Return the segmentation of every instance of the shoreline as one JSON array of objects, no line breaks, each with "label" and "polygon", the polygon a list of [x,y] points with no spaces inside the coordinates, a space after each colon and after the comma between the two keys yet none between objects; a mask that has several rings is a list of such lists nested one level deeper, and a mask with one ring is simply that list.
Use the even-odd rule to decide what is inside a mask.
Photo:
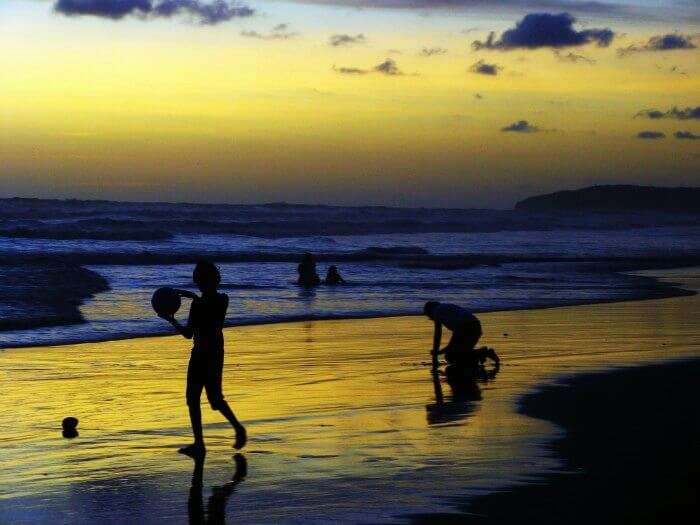
[{"label": "shoreline", "polygon": [[579,524],[602,523],[661,523],[677,519],[684,521],[700,509],[697,497],[697,482],[700,471],[700,408],[693,398],[697,376],[700,372],[700,359],[696,358],[564,377],[554,383],[526,394],[517,403],[518,413],[557,425],[563,432],[544,446],[564,463],[554,472],[537,474],[533,482],[506,487],[457,506],[456,512],[414,515],[407,518],[415,525],[471,523]]},{"label": "shoreline", "polygon": [[[700,299],[697,295],[667,299],[483,314],[484,344],[496,348],[503,362],[498,376],[465,389],[442,376],[442,393],[439,398],[427,360],[433,326],[420,317],[292,323],[281,325],[240,327],[232,334],[224,372],[226,398],[249,429],[249,444],[244,450],[250,473],[226,510],[231,522],[285,522],[292,513],[316,522],[379,523],[425,516],[455,517],[459,504],[478,503],[484,494],[517,490],[517,486],[539,487],[546,475],[562,473],[561,460],[548,445],[561,435],[561,427],[546,420],[524,415],[518,404],[522,397],[560,383],[562,378],[672,360],[699,359]],[[0,461],[0,521],[89,523],[114,519],[146,523],[183,523],[188,519],[187,491],[192,475],[192,462],[174,452],[191,439],[183,391],[190,344],[179,336],[12,350],[0,353],[0,374],[6,379],[5,402],[0,408],[0,439],[6,450]],[[231,478],[232,433],[220,416],[204,408],[207,453],[204,487],[208,491]],[[643,396],[623,384],[622,408],[635,403],[644,414],[643,425],[654,426],[664,411],[647,411]],[[659,273],[658,277],[699,290],[700,274],[695,270]],[[59,424],[66,415],[79,418],[79,438],[63,440]],[[656,382],[641,384],[651,396],[673,376],[662,374]],[[607,398],[591,407],[594,418],[604,407]],[[608,441],[624,433],[604,434]],[[586,400],[595,384],[582,393]],[[614,484],[613,496],[624,489]],[[590,431],[605,430],[592,423]],[[668,430],[671,445],[676,431]],[[125,506],[131,499],[141,504]]]},{"label": "shoreline", "polygon": [[[661,265],[656,267],[633,270],[609,270],[609,274],[632,275],[641,282],[636,294],[630,297],[574,301],[557,304],[537,304],[530,306],[492,309],[472,309],[475,314],[521,311],[544,310],[549,309],[643,301],[696,295],[698,292],[682,288],[682,283],[664,280],[663,276],[658,277],[639,274],[638,272],[660,271],[678,269],[700,268],[696,262],[668,267]],[[324,321],[360,320],[398,318],[403,317],[421,317],[421,312],[390,312],[385,314],[352,314],[320,316],[293,316],[282,318],[255,320],[241,322],[225,323],[224,328],[277,325],[281,324]],[[30,348],[38,346],[61,346],[88,343],[95,343],[155,337],[165,337],[173,335],[172,331],[164,329],[163,331],[155,331],[128,333],[120,336],[98,337],[91,339],[59,339],[46,341],[38,345],[32,343],[5,345],[0,342],[0,351],[17,348]],[[17,329],[3,330],[0,326],[0,333],[14,331],[23,331],[30,332],[34,329],[81,324],[86,324],[81,315],[79,319],[64,323],[56,322]],[[641,286],[645,282],[649,286]],[[95,271],[85,269],[91,273]]]}]

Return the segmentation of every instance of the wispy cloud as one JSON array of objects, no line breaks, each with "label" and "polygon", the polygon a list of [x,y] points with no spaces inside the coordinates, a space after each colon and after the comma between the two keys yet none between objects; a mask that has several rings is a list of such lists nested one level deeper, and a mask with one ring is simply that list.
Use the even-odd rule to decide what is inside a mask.
[{"label": "wispy cloud", "polygon": [[678,131],[674,133],[674,137],[677,139],[692,140],[700,140],[700,136],[688,131]]},{"label": "wispy cloud", "polygon": [[564,54],[559,51],[560,50],[554,49],[554,55],[557,60],[561,62],[568,63],[581,63],[594,64],[597,62],[595,60],[585,56],[571,52]]},{"label": "wispy cloud", "polygon": [[491,64],[487,63],[482,60],[479,60],[470,67],[470,71],[473,73],[485,75],[496,76],[501,67],[495,64]]},{"label": "wispy cloud", "polygon": [[521,120],[500,129],[503,132],[528,133],[535,133],[542,131],[536,126],[531,124],[525,120]]},{"label": "wispy cloud", "polygon": [[288,40],[298,36],[298,32],[292,32],[288,30],[288,24],[279,24],[274,26],[269,33],[264,34],[254,30],[247,30],[241,31],[240,35],[249,38],[254,38],[264,40]]},{"label": "wispy cloud", "polygon": [[339,73],[349,75],[364,75],[372,73],[376,73],[391,76],[403,76],[406,74],[401,71],[395,61],[390,58],[386,58],[384,61],[370,69],[365,69],[353,67],[333,67],[334,70]]},{"label": "wispy cloud", "polygon": [[644,117],[655,120],[662,119],[691,120],[696,120],[700,119],[700,106],[695,107],[690,107],[682,108],[674,107],[667,111],[663,111],[656,109],[648,109],[642,110],[635,115],[635,118]]},{"label": "wispy cloud", "polygon": [[209,2],[197,0],[56,0],[53,7],[56,12],[66,16],[93,16],[118,20],[131,15],[144,19],[167,18],[178,16],[185,16],[202,25],[214,25],[236,18],[250,17],[256,12],[246,5],[220,0],[213,0]]},{"label": "wispy cloud", "polygon": [[522,49],[534,49],[546,47],[557,48],[579,46],[595,42],[600,48],[609,46],[615,35],[610,28],[577,30],[572,26],[577,20],[568,13],[551,14],[547,13],[531,13],[516,23],[515,27],[504,31],[499,38],[496,38],[495,32],[491,32],[485,41],[476,40],[471,44],[474,50],[489,49],[503,50]]},{"label": "wispy cloud", "polygon": [[430,57],[438,55],[442,55],[447,54],[448,50],[444,48],[440,47],[424,47],[419,54],[424,57]]},{"label": "wispy cloud", "polygon": [[330,37],[329,42],[330,45],[336,47],[345,46],[353,44],[364,43],[366,42],[366,38],[364,34],[361,33],[356,35],[344,34],[335,34]]},{"label": "wispy cloud", "polygon": [[618,55],[622,57],[627,56],[631,54],[643,52],[656,52],[680,50],[692,50],[697,48],[693,41],[693,35],[671,34],[660,35],[651,37],[645,44],[633,44],[617,50]]},{"label": "wispy cloud", "polygon": [[663,139],[667,136],[663,132],[653,131],[642,131],[637,134],[637,138],[641,139],[650,140],[654,140]]}]

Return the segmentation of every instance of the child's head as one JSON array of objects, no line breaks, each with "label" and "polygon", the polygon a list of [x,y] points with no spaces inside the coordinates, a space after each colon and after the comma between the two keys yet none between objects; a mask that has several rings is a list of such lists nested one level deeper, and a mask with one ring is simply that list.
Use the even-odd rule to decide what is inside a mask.
[{"label": "child's head", "polygon": [[424,314],[430,318],[432,319],[433,318],[433,314],[435,310],[440,303],[436,301],[429,301],[425,303],[424,308]]},{"label": "child's head", "polygon": [[201,291],[210,290],[215,290],[218,286],[221,280],[221,276],[217,267],[209,261],[205,260],[201,260],[197,264],[193,272],[193,281]]}]

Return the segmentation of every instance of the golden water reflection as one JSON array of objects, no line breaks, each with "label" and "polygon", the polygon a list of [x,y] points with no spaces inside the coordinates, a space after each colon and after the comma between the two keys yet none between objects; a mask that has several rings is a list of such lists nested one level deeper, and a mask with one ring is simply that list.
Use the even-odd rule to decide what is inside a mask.
[{"label": "golden water reflection", "polygon": [[[558,431],[552,425],[517,414],[515,400],[529,389],[562,374],[700,355],[700,302],[696,296],[661,300],[484,314],[485,344],[495,347],[504,362],[497,376],[456,393],[443,375],[434,383],[429,364],[432,324],[420,317],[293,323],[228,329],[224,392],[233,409],[249,427],[250,442],[244,451],[250,475],[223,500],[231,521],[346,520],[356,522],[389,520],[400,512],[449,510],[445,496],[474,494],[512,481],[527,481],[533,472],[558,466],[540,445]],[[189,342],[176,336],[4,351],[0,355],[0,378],[3,400],[0,410],[0,521],[69,521],[76,523],[115,518],[152,522],[185,522],[192,513],[191,483],[193,463],[175,451],[191,439],[183,392]],[[207,503],[219,487],[229,487],[237,465],[233,458],[233,432],[218,413],[203,407],[208,454],[202,473],[201,507],[208,518]],[[61,437],[61,420],[68,415],[80,418],[79,437],[70,441]],[[697,269],[668,274],[700,289]],[[444,400],[435,399],[438,385]]]}]

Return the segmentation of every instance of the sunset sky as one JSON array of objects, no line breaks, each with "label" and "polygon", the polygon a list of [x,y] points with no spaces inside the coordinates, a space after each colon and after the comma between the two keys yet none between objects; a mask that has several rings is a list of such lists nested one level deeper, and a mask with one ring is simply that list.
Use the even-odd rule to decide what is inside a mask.
[{"label": "sunset sky", "polygon": [[598,183],[700,185],[700,3],[696,0],[627,0],[592,2],[553,0],[353,0],[259,1],[231,4],[218,0],[0,0],[0,195],[244,203],[278,201],[338,204],[368,204],[473,207],[510,207],[518,199],[531,194]]}]

